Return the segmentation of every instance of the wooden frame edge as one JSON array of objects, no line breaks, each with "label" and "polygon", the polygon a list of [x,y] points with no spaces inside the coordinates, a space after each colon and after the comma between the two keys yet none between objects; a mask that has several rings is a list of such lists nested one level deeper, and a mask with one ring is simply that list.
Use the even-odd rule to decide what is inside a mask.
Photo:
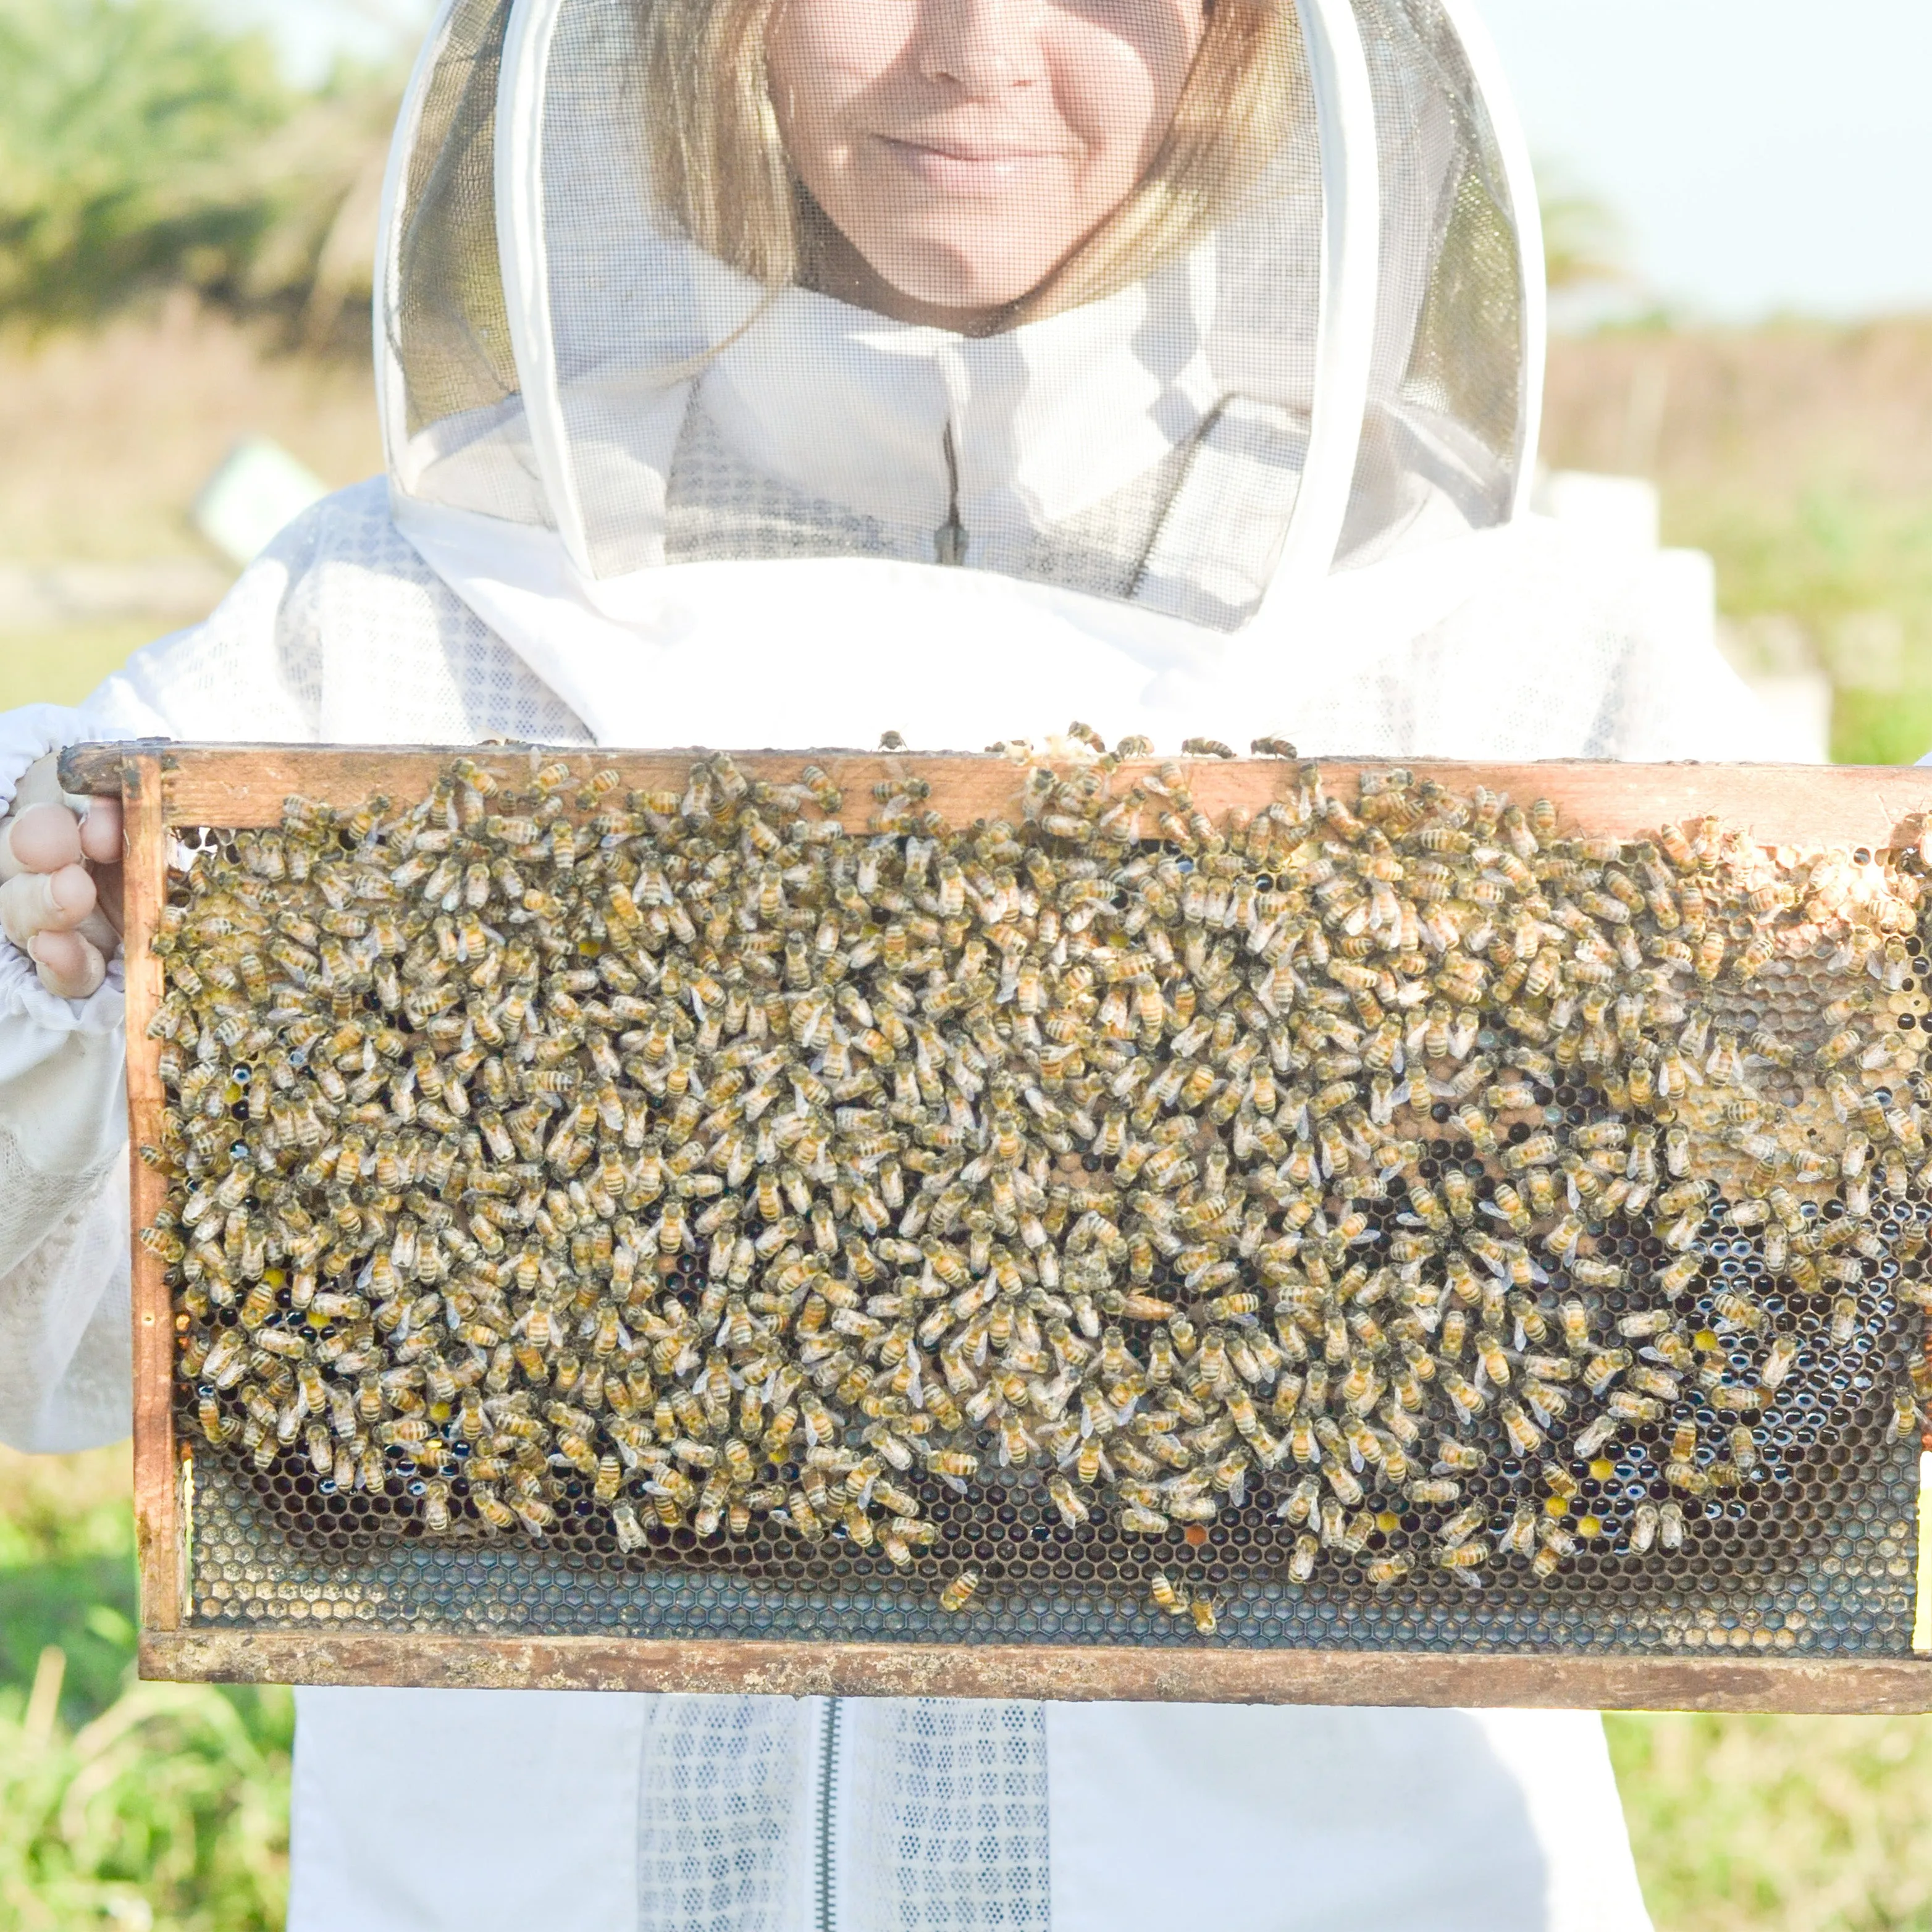
[{"label": "wooden frame edge", "polygon": [[1565,1708],[1910,1714],[1932,1712],[1932,1660],[1663,1657],[908,1645],[560,1638],[484,1639],[398,1632],[190,1630],[145,1635],[140,1654],[143,1677],[173,1680],[444,1688],[985,1698],[1345,1706]]},{"label": "wooden frame edge", "polygon": [[[1395,763],[1457,788],[1484,784],[1523,802],[1546,796],[1580,824],[1611,836],[1642,838],[1668,822],[1716,814],[1765,844],[1876,846],[1920,839],[1932,802],[1932,774],[1915,768],[1697,764],[1616,764],[1573,760],[1520,763],[1377,758],[1341,754],[1316,760],[1331,782],[1348,782],[1362,770],[1385,771]],[[502,777],[527,776],[532,764],[556,756],[615,768],[629,787],[681,789],[702,747],[644,749],[501,746],[220,745],[142,741],[137,745],[74,746],[62,760],[62,782],[70,792],[112,794],[131,766],[157,765],[165,779],[169,823],[246,830],[274,826],[292,792],[338,806],[358,803],[376,790],[426,789],[452,758],[464,755]],[[999,755],[941,752],[734,751],[730,754],[747,775],[788,783],[806,763],[817,761],[847,795],[846,823],[861,829],[874,783],[918,773],[933,782],[932,805],[955,822],[1017,812],[1026,766]],[[1198,806],[1210,816],[1264,806],[1292,784],[1298,765],[1280,758],[1180,758]],[[1116,790],[1168,761],[1150,758],[1124,761],[1112,780]]]},{"label": "wooden frame edge", "polygon": [[[172,1425],[173,1318],[164,1264],[136,1239],[132,1245],[132,1286],[135,1515],[142,1618],[144,1630],[163,1633],[178,1629],[182,1620],[188,1558]],[[163,996],[161,963],[142,940],[154,931],[166,896],[169,837],[161,760],[146,749],[123,760],[125,922],[130,942],[125,958],[127,1049],[132,1226],[136,1232],[150,1225],[166,1204],[166,1182],[140,1158],[140,1147],[158,1143],[164,1097],[159,1068],[159,1043],[148,1038],[148,1026]]]}]

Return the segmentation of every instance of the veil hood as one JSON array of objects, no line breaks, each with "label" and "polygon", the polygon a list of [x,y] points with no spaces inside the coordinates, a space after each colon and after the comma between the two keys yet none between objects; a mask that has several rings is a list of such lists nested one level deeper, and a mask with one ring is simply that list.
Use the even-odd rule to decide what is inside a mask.
[{"label": "veil hood", "polygon": [[958,565],[1006,580],[1090,630],[1098,599],[1118,634],[1192,655],[1204,631],[1240,644],[1394,562],[1412,602],[1418,552],[1443,551],[1446,583],[1465,580],[1458,541],[1503,529],[1522,511],[1535,448],[1544,337],[1541,246],[1529,166],[1488,44],[1466,0],[1281,0],[1291,47],[1286,134],[1235,205],[1191,253],[1114,295],[983,338],[896,322],[799,286],[773,292],[704,252],[662,208],[653,188],[645,26],[652,0],[443,0],[410,86],[391,164],[376,294],[379,378],[394,519],[440,575],[528,656],[561,599],[573,638],[670,640],[688,628],[693,567],[839,560],[797,581],[834,586],[868,568],[925,597]]}]

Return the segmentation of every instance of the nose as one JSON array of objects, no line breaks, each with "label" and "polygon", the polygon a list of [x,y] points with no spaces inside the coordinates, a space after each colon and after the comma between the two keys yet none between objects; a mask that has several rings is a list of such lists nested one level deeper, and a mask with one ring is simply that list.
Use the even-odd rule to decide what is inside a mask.
[{"label": "nose", "polygon": [[970,96],[986,96],[1036,83],[1045,74],[1040,33],[1048,0],[925,0],[920,13],[915,56],[921,75],[927,80],[950,82]]}]

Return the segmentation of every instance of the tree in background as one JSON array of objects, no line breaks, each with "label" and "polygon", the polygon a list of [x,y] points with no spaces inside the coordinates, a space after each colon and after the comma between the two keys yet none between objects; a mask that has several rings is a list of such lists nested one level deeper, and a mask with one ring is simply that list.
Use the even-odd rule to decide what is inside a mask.
[{"label": "tree in background", "polygon": [[156,286],[187,286],[226,307],[278,310],[318,346],[367,285],[382,160],[398,88],[393,74],[347,71],[309,92],[284,81],[266,38],[214,26],[191,0],[0,0],[0,316],[37,328],[97,319]]},{"label": "tree in background", "polygon": [[1539,166],[1539,189],[1548,283],[1552,293],[1565,293],[1580,289],[1629,284],[1633,279],[1627,259],[1628,238],[1620,220],[1606,204],[1569,182],[1560,170]]}]

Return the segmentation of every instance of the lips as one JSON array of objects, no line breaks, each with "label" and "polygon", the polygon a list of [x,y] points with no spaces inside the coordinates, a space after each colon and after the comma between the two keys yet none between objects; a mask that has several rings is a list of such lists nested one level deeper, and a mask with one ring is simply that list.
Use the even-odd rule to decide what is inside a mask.
[{"label": "lips", "polygon": [[952,138],[878,136],[874,139],[900,167],[928,185],[948,192],[965,194],[998,194],[1026,183],[1062,158],[1054,147]]}]

